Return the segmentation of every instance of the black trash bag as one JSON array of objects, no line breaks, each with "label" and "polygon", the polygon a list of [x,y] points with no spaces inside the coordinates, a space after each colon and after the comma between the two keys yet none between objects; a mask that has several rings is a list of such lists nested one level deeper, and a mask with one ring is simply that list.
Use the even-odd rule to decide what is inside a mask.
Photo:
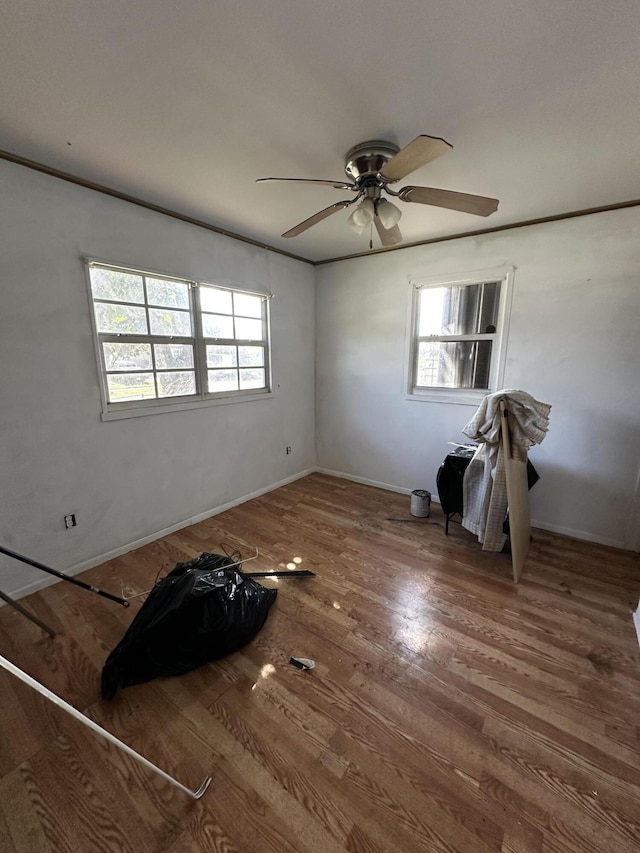
[{"label": "black trash bag", "polygon": [[101,693],[104,699],[112,699],[120,688],[162,677],[183,674],[213,660],[221,658],[244,646],[259,632],[266,620],[278,591],[265,588],[251,578],[243,575],[228,556],[204,553],[188,563],[180,563],[155,586],[119,644],[110,654],[103,668]]}]

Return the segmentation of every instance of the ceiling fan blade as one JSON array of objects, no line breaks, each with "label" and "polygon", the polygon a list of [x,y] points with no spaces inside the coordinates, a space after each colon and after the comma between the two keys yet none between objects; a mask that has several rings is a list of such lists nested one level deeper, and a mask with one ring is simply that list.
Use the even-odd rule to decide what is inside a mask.
[{"label": "ceiling fan blade", "polygon": [[433,188],[414,186],[402,187],[398,196],[404,201],[431,205],[472,214],[485,217],[491,214],[497,210],[499,203],[498,199]]},{"label": "ceiling fan blade", "polygon": [[381,176],[391,182],[399,180],[439,156],[445,153],[454,147],[443,139],[426,135],[420,135],[392,157],[380,171]]},{"label": "ceiling fan blade", "polygon": [[398,224],[389,229],[384,228],[380,219],[376,214],[375,221],[374,219],[377,232],[381,242],[384,247],[390,247],[402,241],[402,235],[398,226]]},{"label": "ceiling fan blade", "polygon": [[256,182],[267,182],[271,181],[288,182],[297,182],[315,184],[331,186],[337,189],[356,189],[355,184],[342,181],[325,180],[315,179],[285,178],[273,177],[256,179]]},{"label": "ceiling fan blade", "polygon": [[352,201],[340,201],[320,211],[292,228],[280,236],[287,238],[297,236],[301,233],[339,210],[343,209],[353,203]]}]

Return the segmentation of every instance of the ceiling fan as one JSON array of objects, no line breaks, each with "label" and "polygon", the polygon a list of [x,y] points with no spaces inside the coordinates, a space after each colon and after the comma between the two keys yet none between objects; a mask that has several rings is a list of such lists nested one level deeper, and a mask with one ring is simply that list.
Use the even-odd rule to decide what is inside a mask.
[{"label": "ceiling fan", "polygon": [[374,224],[383,246],[388,247],[401,242],[402,236],[397,223],[402,215],[400,209],[382,196],[383,192],[404,202],[421,203],[486,217],[496,211],[499,203],[497,199],[433,188],[408,185],[396,191],[390,186],[452,148],[444,139],[421,134],[402,149],[390,142],[378,140],[361,143],[348,150],[345,159],[345,172],[352,181],[293,178],[259,178],[257,182],[272,181],[298,182],[330,186],[355,193],[354,199],[340,201],[320,211],[282,234],[284,238],[294,237],[338,211],[360,202],[346,221],[352,229],[361,234]]}]

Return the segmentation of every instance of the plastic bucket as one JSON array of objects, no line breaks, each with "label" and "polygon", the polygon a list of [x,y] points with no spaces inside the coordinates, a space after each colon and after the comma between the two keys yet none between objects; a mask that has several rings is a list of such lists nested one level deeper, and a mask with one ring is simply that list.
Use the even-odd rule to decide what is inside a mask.
[{"label": "plastic bucket", "polygon": [[428,517],[430,513],[431,493],[426,490],[414,490],[411,494],[411,504],[410,511],[413,516],[418,517]]}]

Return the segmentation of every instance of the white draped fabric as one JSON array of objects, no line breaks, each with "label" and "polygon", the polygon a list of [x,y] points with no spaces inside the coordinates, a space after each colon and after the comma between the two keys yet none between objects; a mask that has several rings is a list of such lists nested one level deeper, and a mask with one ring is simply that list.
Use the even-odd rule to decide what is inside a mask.
[{"label": "white draped fabric", "polygon": [[506,481],[502,445],[500,440],[501,432],[500,401],[504,400],[508,412],[512,452],[525,462],[528,449],[535,444],[541,443],[548,429],[551,406],[536,400],[528,393],[520,390],[501,390],[485,397],[474,415],[462,431],[480,445],[465,473],[463,483],[463,526],[478,537],[483,546],[483,550],[500,551],[506,542],[503,526],[507,505]]}]

